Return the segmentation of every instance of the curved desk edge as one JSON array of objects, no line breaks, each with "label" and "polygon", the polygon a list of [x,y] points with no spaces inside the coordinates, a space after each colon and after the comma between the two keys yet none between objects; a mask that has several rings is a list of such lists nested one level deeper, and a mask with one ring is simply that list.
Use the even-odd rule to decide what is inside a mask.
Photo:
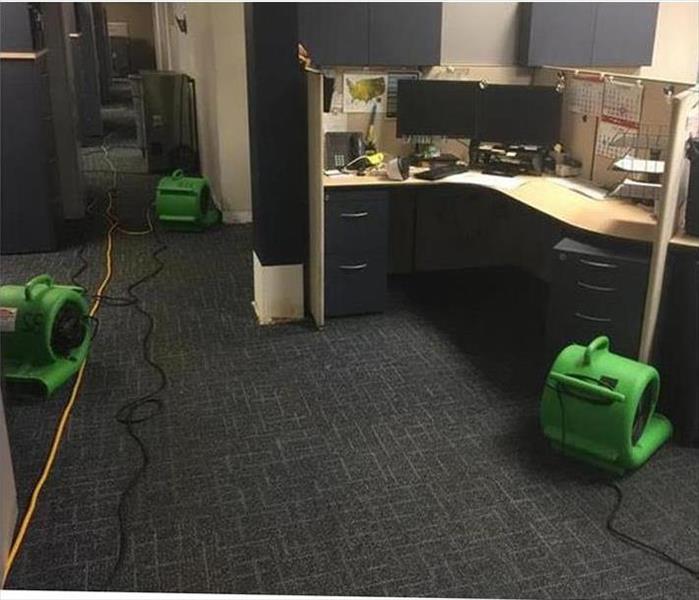
[{"label": "curved desk edge", "polygon": [[[456,186],[491,189],[552,218],[566,225],[592,233],[629,240],[652,243],[656,234],[657,223],[650,210],[628,200],[614,198],[599,200],[592,199],[572,190],[555,183],[545,176],[521,176],[517,178],[523,181],[517,188],[502,187],[485,185],[475,182],[449,180],[429,181],[413,178],[400,182],[376,176],[341,175],[343,176],[323,176],[323,189],[414,186]],[[672,243],[699,247],[699,239],[684,235],[676,238]]]}]

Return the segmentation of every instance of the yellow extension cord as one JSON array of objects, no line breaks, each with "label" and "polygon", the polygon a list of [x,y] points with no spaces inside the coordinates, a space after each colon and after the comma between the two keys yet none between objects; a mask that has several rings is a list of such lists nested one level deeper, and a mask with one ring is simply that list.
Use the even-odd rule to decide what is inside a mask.
[{"label": "yellow extension cord", "polygon": [[[61,414],[46,461],[40,476],[33,490],[29,503],[11,547],[5,566],[3,577],[3,585],[7,577],[24,540],[30,523],[36,509],[38,499],[49,476],[59,449],[70,414],[80,391],[87,362],[87,358],[79,369],[68,400]],[[112,252],[114,244],[113,234],[115,230],[128,235],[145,235],[153,232],[153,226],[149,211],[147,211],[148,229],[136,231],[122,229],[116,216],[112,214],[113,198],[109,192],[106,212],[110,225],[107,231],[106,240],[105,264],[106,268],[105,275],[97,290],[94,301],[89,312],[89,317],[94,317],[100,308],[102,296],[111,279],[113,271],[113,261]]]}]

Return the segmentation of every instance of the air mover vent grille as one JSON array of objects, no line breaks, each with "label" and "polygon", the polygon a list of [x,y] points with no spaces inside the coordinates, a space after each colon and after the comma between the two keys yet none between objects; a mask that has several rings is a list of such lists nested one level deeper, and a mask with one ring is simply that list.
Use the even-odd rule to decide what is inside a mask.
[{"label": "air mover vent grille", "polygon": [[204,185],[201,191],[200,200],[201,214],[204,215],[209,211],[211,204],[211,198],[210,189],[208,185]]},{"label": "air mover vent grille", "polygon": [[636,445],[642,436],[653,410],[653,400],[654,396],[653,391],[653,383],[651,382],[646,387],[638,404],[632,428],[631,441],[634,446]]},{"label": "air mover vent grille", "polygon": [[72,303],[66,303],[59,309],[54,322],[51,334],[51,347],[54,353],[64,357],[69,355],[72,350],[80,346],[85,338],[86,332],[85,319],[80,307]]}]

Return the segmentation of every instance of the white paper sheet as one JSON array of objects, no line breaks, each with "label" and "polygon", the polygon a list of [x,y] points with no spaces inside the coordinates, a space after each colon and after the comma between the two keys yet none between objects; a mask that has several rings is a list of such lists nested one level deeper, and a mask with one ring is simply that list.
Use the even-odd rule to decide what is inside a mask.
[{"label": "white paper sheet", "polygon": [[614,166],[617,169],[631,172],[642,173],[659,174],[664,173],[665,161],[662,161],[637,158],[626,154],[622,159],[615,161]]},{"label": "white paper sheet", "polygon": [[348,132],[348,115],[345,113],[323,113],[322,119],[323,121],[323,129],[324,133],[331,132]]},{"label": "white paper sheet", "polygon": [[656,201],[660,199],[662,184],[637,181],[629,178],[627,178],[622,182],[612,191],[610,195],[618,197],[632,198],[650,200]]},{"label": "white paper sheet", "polygon": [[547,181],[576,192],[595,200],[604,200],[608,195],[608,191],[595,185],[590,181],[577,178],[569,178],[547,177]]},{"label": "white paper sheet", "polygon": [[476,172],[467,172],[447,177],[439,181],[441,181],[470,184],[475,185],[480,185],[502,190],[513,190],[524,184],[527,180],[517,176],[510,177],[484,174]]}]

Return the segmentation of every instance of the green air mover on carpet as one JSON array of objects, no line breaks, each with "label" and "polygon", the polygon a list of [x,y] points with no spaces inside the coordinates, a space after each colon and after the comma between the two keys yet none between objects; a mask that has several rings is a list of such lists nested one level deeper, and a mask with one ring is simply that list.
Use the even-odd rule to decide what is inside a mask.
[{"label": "green air mover on carpet", "polygon": [[640,467],[671,436],[672,427],[667,418],[655,412],[660,383],[657,371],[651,366],[610,353],[608,337],[598,337],[588,346],[570,345],[558,355],[548,376],[541,403],[540,420],[544,433],[558,449],[569,455],[617,473]]},{"label": "green air mover on carpet", "polygon": [[205,178],[199,177],[185,177],[182,170],[175,170],[171,176],[162,177],[158,185],[156,195],[156,209],[159,220],[165,227],[180,231],[201,231],[221,221],[221,214],[211,200],[210,186]]},{"label": "green air mover on carpet", "polygon": [[19,391],[36,396],[48,396],[69,379],[80,367],[86,358],[90,344],[88,306],[84,290],[80,287],[55,284],[49,275],[39,275],[24,285],[5,285],[0,287],[0,340],[2,360],[2,374],[9,384],[16,385]]}]

